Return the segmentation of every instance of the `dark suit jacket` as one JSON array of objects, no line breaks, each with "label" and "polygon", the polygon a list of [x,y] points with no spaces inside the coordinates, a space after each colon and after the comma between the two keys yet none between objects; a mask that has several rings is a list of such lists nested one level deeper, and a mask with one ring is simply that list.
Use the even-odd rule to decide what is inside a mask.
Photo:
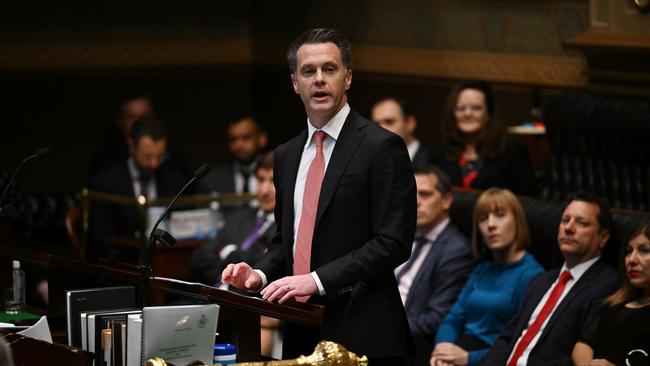
[{"label": "dark suit jacket", "polygon": [[[551,315],[537,343],[529,356],[528,365],[572,365],[571,354],[574,346],[584,327],[592,321],[599,313],[604,298],[615,291],[618,287],[618,278],[614,270],[607,266],[601,258],[588,269],[569,292]],[[484,360],[483,365],[505,365],[519,337],[528,326],[529,319],[542,298],[559,275],[559,268],[542,273],[532,281],[528,288],[524,304],[518,314],[514,317],[501,335]]]},{"label": "dark suit jacket", "polygon": [[[115,249],[111,241],[111,237],[125,237],[134,238],[136,232],[141,230],[143,223],[137,209],[132,206],[122,206],[99,201],[94,201],[91,205],[90,212],[90,237],[92,246],[97,256],[108,256]],[[133,184],[126,160],[105,168],[92,177],[90,185],[92,190],[130,197],[134,197]],[[174,165],[162,164],[156,172],[157,197],[168,197],[176,195],[186,182],[187,178],[183,171]]]},{"label": "dark suit jacket", "polygon": [[439,324],[456,300],[465,283],[477,263],[473,257],[470,243],[454,224],[449,223],[447,227],[440,233],[415,277],[406,300],[405,306],[410,327],[416,346],[416,365],[427,365],[433,348],[436,332]]},{"label": "dark suit jacket", "polygon": [[[505,144],[504,150],[494,158],[484,159],[482,168],[479,170],[478,175],[472,183],[470,188],[484,189],[495,187],[506,188],[519,195],[535,196],[537,192],[532,166],[529,157],[529,153],[526,144],[514,137],[508,137]],[[463,177],[461,168],[456,161],[449,160],[444,151],[442,145],[435,148],[431,149],[431,163],[437,166],[445,172],[449,177],[453,186],[461,186]]]},{"label": "dark suit jacket", "polygon": [[231,193],[235,192],[234,172],[233,163],[234,162],[230,161],[212,169],[199,183],[197,189],[199,193],[204,193],[206,194],[214,192],[225,193]]},{"label": "dark suit jacket", "polygon": [[[232,193],[236,192],[235,179],[235,169],[242,169],[235,167],[240,166],[233,160],[228,161],[228,162],[218,166],[210,171],[198,184],[198,192],[208,194],[213,192],[226,193]],[[250,180],[254,179],[255,173],[255,169],[252,169],[250,176]]]},{"label": "dark suit jacket", "polygon": [[[297,327],[285,330],[283,358],[293,358],[297,353],[310,354],[317,340],[326,339],[344,344],[351,351],[371,357],[390,357],[410,354],[412,346],[407,321],[393,272],[394,268],[408,259],[414,235],[416,216],[415,182],[409,157],[402,139],[371,122],[351,110],[342,128],[325,173],[318,206],[311,253],[311,269],[316,272],[326,291],[326,296],[313,295],[308,301],[326,305],[325,322],[315,329]],[[306,129],[299,136],[280,146],[275,150],[274,179],[276,190],[276,223],[279,229],[268,254],[256,266],[266,274],[269,282],[292,274],[294,234],[294,188],[299,165],[307,134]]]},{"label": "dark suit jacket", "polygon": [[[108,139],[107,144],[94,153],[91,159],[90,168],[90,177],[93,177],[109,166],[119,163],[128,159],[130,155],[128,145],[121,132],[115,125],[108,133]],[[167,150],[167,155],[165,164],[173,165],[182,171],[185,176],[191,176],[186,158],[174,145],[168,145]]]},{"label": "dark suit jacket", "polygon": [[232,252],[224,259],[219,258],[219,251],[229,244],[241,245],[252,232],[257,222],[257,210],[246,206],[237,208],[226,217],[224,226],[219,232],[214,240],[209,241],[206,245],[194,251],[190,260],[190,271],[194,280],[213,286],[220,277],[221,273],[228,263],[237,263],[243,261],[251,265],[255,264],[267,251],[272,238],[276,231],[276,225],[271,223],[246,252],[238,249]]},{"label": "dark suit jacket", "polygon": [[414,156],[412,160],[412,164],[414,165],[423,164],[428,164],[431,159],[430,153],[428,148],[423,146],[421,143],[420,145]]}]

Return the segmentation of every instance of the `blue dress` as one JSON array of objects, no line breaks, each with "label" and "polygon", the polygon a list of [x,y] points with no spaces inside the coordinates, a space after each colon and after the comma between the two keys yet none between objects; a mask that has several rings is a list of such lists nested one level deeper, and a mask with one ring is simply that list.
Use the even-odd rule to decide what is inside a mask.
[{"label": "blue dress", "polygon": [[[518,261],[506,264],[501,264],[491,261],[485,261],[479,264],[469,278],[462,290],[456,302],[442,321],[436,334],[435,343],[447,342],[454,343],[463,335],[467,335],[475,337],[490,345],[494,344],[502,331],[521,306],[524,300],[526,290],[531,280],[544,270],[530,253],[526,252],[524,256]],[[469,366],[480,364],[490,348],[480,350],[470,351],[468,355],[468,362]]]}]

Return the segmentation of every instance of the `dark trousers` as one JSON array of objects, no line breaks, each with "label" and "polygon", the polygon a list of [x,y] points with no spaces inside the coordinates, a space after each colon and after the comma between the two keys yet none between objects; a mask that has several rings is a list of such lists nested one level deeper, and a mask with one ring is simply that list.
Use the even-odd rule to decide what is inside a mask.
[{"label": "dark trousers", "polygon": [[455,344],[462,348],[466,351],[474,351],[489,348],[487,349],[491,348],[491,345],[486,343],[479,338],[471,335],[462,335],[459,339]]},{"label": "dark trousers", "polygon": [[402,357],[379,357],[375,358],[369,358],[368,366],[410,366],[413,364],[406,359]]},{"label": "dark trousers", "polygon": [[414,362],[414,366],[429,366],[430,362],[431,354],[433,350],[434,346],[434,340],[426,338],[422,336],[413,335],[413,338],[415,346]]},{"label": "dark trousers", "polygon": [[[311,355],[314,351],[315,347],[322,338],[316,328],[289,322],[284,322],[283,335],[283,348],[282,357],[284,360],[297,358],[302,355],[307,356]],[[369,357],[369,366],[412,366],[412,361],[403,357]],[[357,356],[363,356],[358,353]]]},{"label": "dark trousers", "polygon": [[302,325],[286,321],[282,330],[283,336],[283,342],[282,357],[284,360],[297,358],[302,355],[304,356],[308,356],[312,354],[316,345],[321,339],[316,328]]}]

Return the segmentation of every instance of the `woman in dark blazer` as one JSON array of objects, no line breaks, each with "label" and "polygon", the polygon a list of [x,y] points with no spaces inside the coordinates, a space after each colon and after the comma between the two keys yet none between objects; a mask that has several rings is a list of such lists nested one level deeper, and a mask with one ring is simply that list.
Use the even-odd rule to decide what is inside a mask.
[{"label": "woman in dark blazer", "polygon": [[620,264],[621,280],[621,288],[612,295],[605,299],[606,306],[602,308],[600,316],[589,324],[579,342],[575,345],[572,356],[575,364],[580,366],[613,365],[646,365],[650,363],[650,223],[646,223],[631,235],[628,243],[624,246]]},{"label": "woman in dark blazer", "polygon": [[448,174],[453,185],[469,188],[486,189],[492,187],[506,188],[519,195],[534,196],[537,192],[527,146],[522,141],[507,135],[505,128],[495,116],[494,98],[490,87],[485,81],[465,81],[456,85],[449,95],[442,119],[442,143],[432,149],[432,162]]}]

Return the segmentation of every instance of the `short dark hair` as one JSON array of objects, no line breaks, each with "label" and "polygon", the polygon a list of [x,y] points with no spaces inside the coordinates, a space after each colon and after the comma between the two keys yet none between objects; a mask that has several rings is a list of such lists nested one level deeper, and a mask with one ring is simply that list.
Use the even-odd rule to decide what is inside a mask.
[{"label": "short dark hair", "polygon": [[599,226],[599,232],[607,231],[611,232],[613,225],[613,219],[610,210],[610,206],[608,202],[604,199],[593,194],[588,192],[579,191],[574,193],[565,203],[562,212],[564,212],[568,206],[570,204],[574,201],[580,201],[589,203],[593,204],[597,206],[599,210],[597,217],[597,219]]},{"label": "short dark hair", "polygon": [[451,193],[452,187],[451,181],[446,173],[436,166],[428,164],[415,164],[413,167],[414,175],[423,175],[434,174],[437,178],[436,188],[439,192],[441,196],[444,196]]},{"label": "short dark hair", "polygon": [[256,168],[256,172],[260,169],[273,169],[274,163],[274,155],[273,151],[269,151],[264,153],[260,154],[256,160],[257,164]]},{"label": "short dark hair", "polygon": [[168,134],[163,121],[155,118],[149,117],[137,119],[133,124],[130,136],[134,144],[138,144],[139,140],[145,136],[149,136],[155,141],[168,138]]},{"label": "short dark hair", "polygon": [[127,103],[132,101],[135,100],[144,100],[151,104],[153,108],[153,99],[149,92],[143,91],[135,91],[137,92],[133,92],[124,94],[120,100],[120,105],[123,106]]},{"label": "short dark hair", "polygon": [[317,28],[306,31],[296,38],[291,44],[287,52],[287,57],[290,73],[295,74],[297,67],[297,53],[299,48],[304,44],[334,43],[339,50],[344,65],[346,69],[352,69],[352,57],[351,46],[348,40],[338,31],[334,29],[322,28]]},{"label": "short dark hair", "polygon": [[152,98],[148,93],[144,92],[137,92],[124,95],[119,101],[119,107],[117,111],[116,120],[118,126],[123,124],[125,122],[125,118],[124,109],[128,103],[138,100],[142,100],[149,104],[149,111],[145,114],[151,118],[155,118],[156,113],[155,111],[154,102]]},{"label": "short dark hair", "polygon": [[229,128],[234,125],[241,122],[243,120],[248,119],[252,121],[256,128],[260,131],[264,131],[264,126],[260,123],[260,119],[258,113],[254,111],[244,111],[246,112],[235,113],[231,114],[228,119],[227,127]]},{"label": "short dark hair", "polygon": [[373,107],[380,103],[387,101],[394,101],[398,104],[401,109],[404,118],[414,115],[411,105],[407,99],[402,97],[394,96],[384,96],[376,101],[373,105]]}]

